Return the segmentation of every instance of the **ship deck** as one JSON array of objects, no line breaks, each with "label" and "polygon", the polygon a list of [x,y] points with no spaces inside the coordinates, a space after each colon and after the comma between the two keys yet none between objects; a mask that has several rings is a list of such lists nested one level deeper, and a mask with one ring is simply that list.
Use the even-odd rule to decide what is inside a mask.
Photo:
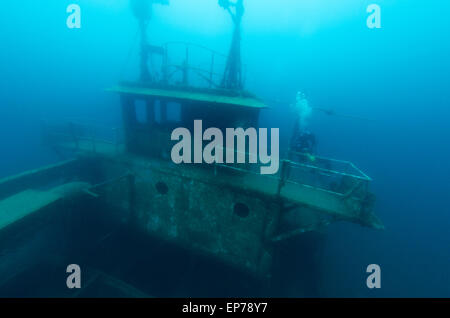
[{"label": "ship deck", "polygon": [[168,160],[147,157],[125,152],[123,145],[119,147],[110,143],[96,142],[94,147],[92,140],[79,140],[76,146],[73,142],[60,143],[59,146],[67,150],[75,150],[81,154],[100,156],[109,160],[120,161],[126,164],[141,164],[161,171],[168,174],[176,174],[183,178],[192,179],[207,183],[236,188],[240,191],[250,192],[256,195],[281,198],[284,202],[302,206],[306,206],[321,213],[377,229],[384,228],[380,220],[371,212],[363,215],[361,211],[361,202],[352,198],[349,194],[342,194],[292,180],[282,180],[280,174],[271,176],[224,165],[217,165],[213,168],[191,164],[177,165]]}]

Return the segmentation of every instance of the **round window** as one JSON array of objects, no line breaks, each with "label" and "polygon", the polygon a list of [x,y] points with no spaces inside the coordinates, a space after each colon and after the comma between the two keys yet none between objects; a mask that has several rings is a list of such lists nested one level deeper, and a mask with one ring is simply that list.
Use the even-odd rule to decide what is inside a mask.
[{"label": "round window", "polygon": [[157,191],[159,194],[163,194],[163,195],[167,194],[169,189],[168,188],[167,184],[163,182],[157,182],[155,186]]},{"label": "round window", "polygon": [[250,211],[247,205],[242,203],[236,203],[234,206],[234,213],[240,217],[242,218],[246,218],[249,214]]}]

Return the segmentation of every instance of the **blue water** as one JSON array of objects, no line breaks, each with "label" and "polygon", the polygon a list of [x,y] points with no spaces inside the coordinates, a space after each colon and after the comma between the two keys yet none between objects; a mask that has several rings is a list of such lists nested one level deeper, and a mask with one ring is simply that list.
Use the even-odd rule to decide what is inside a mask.
[{"label": "blue water", "polygon": [[[292,122],[288,103],[294,103],[296,91],[304,91],[313,106],[333,110],[336,114],[356,116],[362,119],[326,115],[318,110],[313,113],[309,128],[319,139],[318,150],[321,155],[352,161],[374,179],[372,190],[377,196],[376,213],[384,222],[387,230],[378,232],[352,224],[336,224],[329,227],[322,284],[326,296],[389,297],[450,297],[450,212],[448,201],[450,190],[450,129],[448,123],[450,112],[450,25],[448,1],[326,0],[315,1],[287,0],[247,0],[243,26],[243,59],[246,66],[246,88],[269,101],[271,108],[261,117],[261,126],[281,127],[281,137],[287,140]],[[68,1],[21,0],[4,2],[0,11],[0,98],[0,176],[6,176],[56,161],[55,157],[40,145],[39,127],[41,118],[83,118],[114,125],[121,122],[117,96],[103,91],[121,79],[137,77],[136,23],[125,0],[73,0],[82,8],[82,29],[72,30],[66,27]],[[227,52],[231,34],[231,22],[228,15],[212,0],[173,0],[170,7],[155,6],[149,33],[150,41],[155,44],[177,40],[199,43],[221,52]],[[382,11],[382,28],[371,30],[366,27],[366,7],[371,3],[380,4]],[[366,287],[366,265],[380,264],[382,272],[382,289],[370,290]]]}]

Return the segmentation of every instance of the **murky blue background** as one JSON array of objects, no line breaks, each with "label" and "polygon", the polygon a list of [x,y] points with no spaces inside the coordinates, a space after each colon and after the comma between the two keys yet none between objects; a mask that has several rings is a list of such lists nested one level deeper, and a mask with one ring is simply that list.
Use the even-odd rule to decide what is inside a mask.
[{"label": "murky blue background", "polygon": [[[450,184],[449,110],[450,102],[450,35],[449,2],[444,0],[417,1],[351,0],[246,0],[246,12],[243,23],[243,59],[246,66],[246,88],[269,101],[272,108],[262,116],[261,126],[281,127],[282,138],[288,139],[292,122],[288,103],[294,103],[297,90],[304,91],[313,106],[334,110],[338,114],[365,118],[360,120],[314,112],[309,129],[318,136],[320,155],[352,161],[374,179],[372,190],[377,196],[376,212],[386,225],[386,231],[378,232],[350,224],[337,224],[330,227],[326,251],[322,287],[325,296],[450,296],[450,210],[449,206]],[[103,90],[123,78],[134,78],[137,71],[136,22],[125,0],[73,0],[82,8],[82,29],[70,31],[66,26],[68,1],[52,0],[3,1],[0,11],[0,176],[6,176],[57,160],[39,144],[39,125],[42,118],[81,118],[114,125],[120,124],[118,97]],[[149,30],[150,41],[155,44],[176,40],[196,42],[226,53],[231,39],[231,19],[213,0],[172,0],[170,7],[156,6]],[[382,289],[370,290],[365,287],[366,266],[372,263],[380,264],[382,271]],[[366,8],[372,2],[382,7],[382,30],[368,30]]]}]

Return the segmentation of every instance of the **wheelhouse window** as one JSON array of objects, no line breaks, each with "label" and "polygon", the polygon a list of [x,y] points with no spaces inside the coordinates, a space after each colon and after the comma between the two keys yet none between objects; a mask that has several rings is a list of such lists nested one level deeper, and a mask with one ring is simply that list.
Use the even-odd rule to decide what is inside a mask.
[{"label": "wheelhouse window", "polygon": [[135,104],[136,122],[140,124],[147,124],[148,122],[147,106],[147,102],[143,100],[137,100],[136,99]]}]

